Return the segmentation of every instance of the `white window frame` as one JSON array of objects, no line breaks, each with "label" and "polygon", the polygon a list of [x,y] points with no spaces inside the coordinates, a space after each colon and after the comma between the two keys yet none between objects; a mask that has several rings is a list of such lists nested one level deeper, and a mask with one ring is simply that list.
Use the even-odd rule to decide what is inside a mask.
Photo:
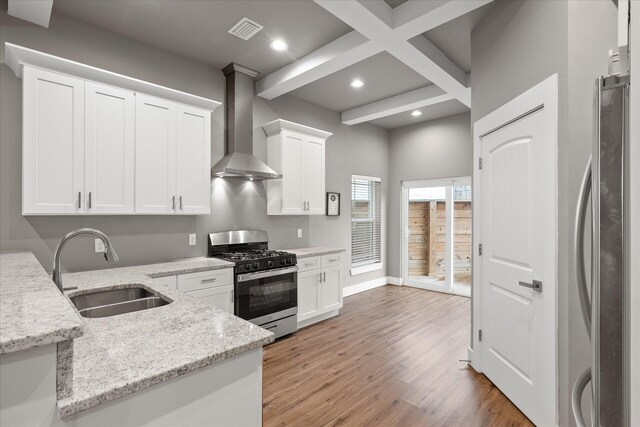
[{"label": "white window frame", "polygon": [[[383,268],[382,257],[382,218],[380,218],[381,228],[379,237],[380,241],[379,244],[381,253],[380,254],[380,262],[360,263],[354,265],[352,261],[350,272],[352,276],[382,269]],[[372,182],[377,182],[381,184],[381,178],[377,177],[353,174],[351,177],[351,187],[354,180],[364,180]],[[372,209],[376,202],[374,199],[370,207]],[[353,213],[351,213],[351,226],[353,223]],[[382,216],[382,205],[380,211],[380,216]],[[362,220],[366,222],[371,220]],[[382,190],[380,187],[380,193]],[[353,235],[351,237],[353,240]]]}]

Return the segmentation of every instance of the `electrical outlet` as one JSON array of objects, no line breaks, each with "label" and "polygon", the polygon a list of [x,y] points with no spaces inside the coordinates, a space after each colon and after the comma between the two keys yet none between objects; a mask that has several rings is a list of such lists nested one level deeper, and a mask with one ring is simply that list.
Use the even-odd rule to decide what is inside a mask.
[{"label": "electrical outlet", "polygon": [[192,246],[196,245],[196,234],[189,234],[189,245]]},{"label": "electrical outlet", "polygon": [[300,238],[302,237],[302,229],[298,229],[297,232],[297,237]]},{"label": "electrical outlet", "polygon": [[105,247],[104,242],[100,239],[95,239],[94,243],[95,247],[95,253],[104,253],[105,251]]}]

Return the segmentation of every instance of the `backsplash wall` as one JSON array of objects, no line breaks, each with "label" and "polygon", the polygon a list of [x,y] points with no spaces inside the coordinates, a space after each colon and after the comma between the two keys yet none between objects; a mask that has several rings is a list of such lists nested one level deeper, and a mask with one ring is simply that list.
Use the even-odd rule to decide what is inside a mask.
[{"label": "backsplash wall", "polygon": [[[23,217],[21,213],[21,161],[22,83],[4,63],[4,42],[9,42],[220,101],[224,100],[225,81],[222,72],[207,65],[101,29],[70,17],[53,13],[49,30],[6,15],[6,2],[0,12],[0,86],[2,94],[0,101],[0,235],[0,250],[31,250],[49,271],[55,246],[64,234],[78,227],[93,227],[101,230],[111,237],[120,258],[119,266],[163,261],[171,259],[206,255],[206,233],[234,229],[263,229],[268,231],[272,248],[290,248],[314,245],[337,246],[350,249],[350,173],[373,175],[383,170],[383,179],[387,179],[388,131],[371,125],[346,126],[341,124],[339,114],[290,96],[284,96],[272,101],[256,98],[254,104],[254,153],[266,162],[266,138],[259,125],[281,118],[335,133],[327,142],[327,190],[342,192],[342,215],[338,218],[291,216],[266,216],[266,191],[263,183],[232,179],[212,179],[212,210],[209,216],[61,216]],[[92,238],[81,237],[68,245],[62,260],[63,266],[70,271],[112,267],[98,254],[94,254]],[[212,165],[224,155],[224,125],[223,108],[219,107],[212,115]],[[348,279],[354,283],[386,275],[386,270]],[[363,150],[367,150],[371,156],[366,165],[359,165],[355,159]],[[197,246],[188,246],[189,233],[197,233]],[[297,229],[303,229],[303,238],[297,238]]]}]

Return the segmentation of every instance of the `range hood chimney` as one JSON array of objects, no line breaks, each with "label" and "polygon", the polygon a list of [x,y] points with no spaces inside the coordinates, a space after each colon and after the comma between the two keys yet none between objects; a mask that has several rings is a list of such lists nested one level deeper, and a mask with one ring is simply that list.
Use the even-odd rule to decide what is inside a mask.
[{"label": "range hood chimney", "polygon": [[253,113],[252,106],[254,94],[254,78],[259,74],[255,71],[234,63],[232,63],[222,70],[226,77],[225,136],[226,155],[214,165],[210,174],[215,177],[230,177],[254,180],[260,180],[282,178],[275,171],[253,155]]}]

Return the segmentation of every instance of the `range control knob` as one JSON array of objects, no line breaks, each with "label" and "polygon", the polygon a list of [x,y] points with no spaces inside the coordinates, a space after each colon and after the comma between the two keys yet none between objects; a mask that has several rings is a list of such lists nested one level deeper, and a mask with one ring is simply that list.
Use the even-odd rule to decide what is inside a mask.
[{"label": "range control knob", "polygon": [[257,263],[253,263],[252,268],[256,270],[259,268],[259,264],[256,262]]},{"label": "range control knob", "polygon": [[268,267],[272,267],[273,265],[273,263],[270,259],[268,262],[267,260],[267,265]]},{"label": "range control knob", "polygon": [[286,259],[282,258],[280,261],[281,266],[282,265],[285,265],[286,263]]}]

